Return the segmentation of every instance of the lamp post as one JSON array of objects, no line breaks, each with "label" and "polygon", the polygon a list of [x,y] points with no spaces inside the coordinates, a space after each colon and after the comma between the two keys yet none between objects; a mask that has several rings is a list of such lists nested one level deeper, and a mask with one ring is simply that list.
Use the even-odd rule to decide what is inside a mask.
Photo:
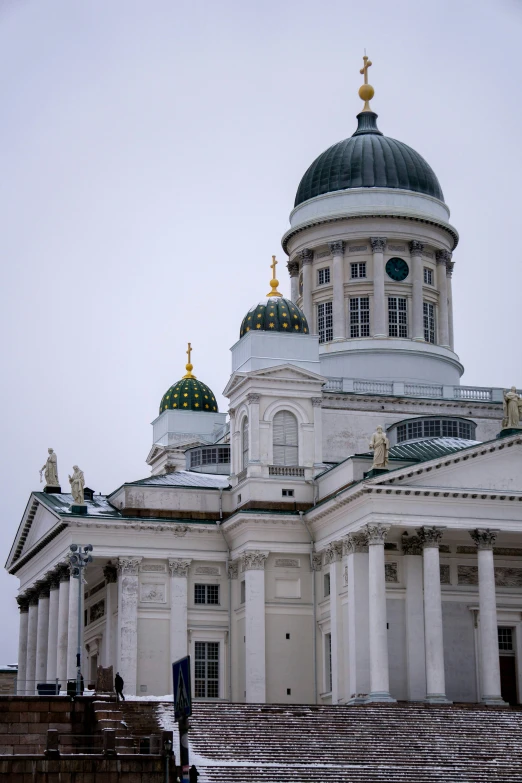
[{"label": "lamp post", "polygon": [[69,560],[71,567],[71,576],[79,580],[78,593],[78,633],[76,662],[77,668],[76,696],[81,695],[81,659],[82,637],[82,607],[83,581],[83,570],[93,559],[90,553],[93,551],[93,546],[89,544],[83,547],[73,544],[70,547],[71,554],[69,556]]}]

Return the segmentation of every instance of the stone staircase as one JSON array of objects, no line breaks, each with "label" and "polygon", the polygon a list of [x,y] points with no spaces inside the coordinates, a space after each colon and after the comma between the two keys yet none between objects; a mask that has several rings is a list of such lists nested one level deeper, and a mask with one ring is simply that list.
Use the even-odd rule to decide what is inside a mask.
[{"label": "stone staircase", "polygon": [[127,701],[119,703],[111,700],[98,700],[93,703],[93,708],[96,720],[96,730],[101,731],[107,728],[116,730],[116,752],[121,753],[138,753],[142,747],[142,752],[146,752],[147,738],[152,737],[149,751],[157,752],[159,745],[159,736],[162,730],[156,715],[157,704],[153,702],[137,702]]},{"label": "stone staircase", "polygon": [[190,735],[191,763],[195,763],[200,773],[198,783],[299,783],[321,780],[330,783],[492,783],[522,783],[522,708],[499,709],[470,705],[429,706],[418,703],[351,706],[271,705],[255,705],[199,702],[194,704]]}]

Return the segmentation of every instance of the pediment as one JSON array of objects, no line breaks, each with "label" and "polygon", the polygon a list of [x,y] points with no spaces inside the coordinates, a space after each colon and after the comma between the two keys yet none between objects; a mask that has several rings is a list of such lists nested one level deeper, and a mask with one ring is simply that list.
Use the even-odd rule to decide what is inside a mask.
[{"label": "pediment", "polygon": [[242,372],[233,373],[223,393],[228,397],[235,391],[249,380],[255,381],[316,383],[322,385],[326,382],[326,377],[289,363],[286,363],[246,373]]},{"label": "pediment", "polygon": [[42,503],[33,495],[32,495],[27,506],[18,529],[6,566],[7,569],[28,552],[55,527],[60,518]]},{"label": "pediment", "polygon": [[496,490],[500,492],[522,492],[522,439],[503,442],[499,441],[484,444],[434,460],[401,470],[398,476],[394,477],[394,485],[415,486],[481,490]]}]

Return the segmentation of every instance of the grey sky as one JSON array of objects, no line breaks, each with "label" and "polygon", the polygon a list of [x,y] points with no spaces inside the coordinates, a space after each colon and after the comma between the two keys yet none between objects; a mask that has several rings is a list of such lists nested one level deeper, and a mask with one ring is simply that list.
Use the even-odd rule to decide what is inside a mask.
[{"label": "grey sky", "polygon": [[[416,148],[436,171],[462,240],[455,254],[454,294],[456,349],[466,368],[463,383],[490,385],[522,384],[519,314],[522,286],[519,213],[522,153],[520,141],[521,5],[507,0],[388,1],[292,0],[182,2],[175,0],[0,0],[1,167],[0,204],[2,378],[0,401],[2,419],[0,547],[4,563],[31,490],[39,490],[38,473],[50,445],[57,451],[62,487],[76,462],[84,470],[88,485],[104,493],[149,473],[144,461],[151,444],[151,427],[163,392],[184,373],[186,341],[192,340],[194,373],[214,390],[221,405],[230,365],[228,348],[236,341],[243,313],[268,291],[270,254],[278,253],[283,291],[290,291],[280,243],[301,175],[322,150],[352,133],[361,103],[357,95],[364,46],[374,64],[370,70],[381,131]],[[18,581],[2,572],[0,663],[16,661],[18,614],[14,599]]]}]

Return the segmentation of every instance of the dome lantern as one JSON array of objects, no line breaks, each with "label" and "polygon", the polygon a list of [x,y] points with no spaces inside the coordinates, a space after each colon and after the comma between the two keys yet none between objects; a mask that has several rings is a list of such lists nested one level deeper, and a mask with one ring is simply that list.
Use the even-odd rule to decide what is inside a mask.
[{"label": "dome lantern", "polygon": [[186,374],[176,383],[171,386],[163,396],[160,404],[159,415],[166,410],[171,410],[206,412],[217,413],[218,408],[215,396],[210,388],[197,379],[192,372],[193,368],[191,361],[192,346],[189,341],[187,351],[188,361],[186,365]]}]

